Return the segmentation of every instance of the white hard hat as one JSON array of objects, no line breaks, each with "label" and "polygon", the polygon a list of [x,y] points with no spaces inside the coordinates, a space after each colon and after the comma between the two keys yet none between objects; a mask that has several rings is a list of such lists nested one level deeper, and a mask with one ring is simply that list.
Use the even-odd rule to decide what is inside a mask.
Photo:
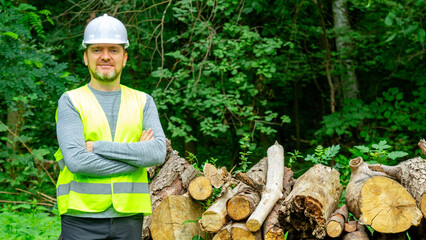
[{"label": "white hard hat", "polygon": [[83,47],[86,49],[88,44],[106,43],[117,44],[124,44],[124,48],[126,48],[130,45],[127,36],[127,32],[125,27],[123,23],[119,20],[106,14],[105,15],[96,18],[89,22],[85,29],[84,34],[84,38],[82,42]]}]

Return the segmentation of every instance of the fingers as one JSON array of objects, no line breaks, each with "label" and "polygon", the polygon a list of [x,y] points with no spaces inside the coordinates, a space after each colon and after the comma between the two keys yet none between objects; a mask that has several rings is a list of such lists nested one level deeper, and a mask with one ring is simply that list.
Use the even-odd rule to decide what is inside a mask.
[{"label": "fingers", "polygon": [[92,152],[93,152],[93,146],[94,142],[92,141],[87,141],[86,143],[85,141],[85,146],[87,151]]},{"label": "fingers", "polygon": [[155,139],[153,135],[154,135],[154,133],[150,127],[148,130],[144,130],[143,129],[142,134],[139,141],[148,141],[153,140]]}]

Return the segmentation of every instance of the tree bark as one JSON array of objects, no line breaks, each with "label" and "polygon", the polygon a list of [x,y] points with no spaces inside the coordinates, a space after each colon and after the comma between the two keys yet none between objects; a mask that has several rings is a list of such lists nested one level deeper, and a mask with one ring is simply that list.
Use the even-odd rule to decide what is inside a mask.
[{"label": "tree bark", "polygon": [[314,237],[321,239],[325,238],[326,234],[325,228],[325,224],[331,214],[337,209],[339,201],[343,188],[340,182],[340,175],[338,171],[320,164],[317,164],[311,168],[300,177],[297,180],[290,194],[286,197],[282,206],[279,211],[279,220],[281,225],[287,229],[293,230],[293,234],[299,234],[301,238]]},{"label": "tree bark", "polygon": [[426,218],[426,160],[419,157],[407,160],[401,163],[396,166],[376,165],[369,165],[369,168],[375,171],[385,172],[385,174],[397,179],[406,190],[413,196],[416,201],[417,206],[422,212],[424,218]]},{"label": "tree bark", "polygon": [[337,33],[336,42],[336,49],[340,56],[343,67],[346,71],[341,75],[342,87],[342,93],[344,99],[350,99],[357,98],[358,92],[359,92],[358,88],[356,75],[354,69],[354,64],[351,58],[350,54],[353,49],[352,43],[350,38],[347,37],[343,34],[347,34],[350,29],[349,17],[347,7],[346,0],[332,0],[332,6],[334,29]]},{"label": "tree bark", "polygon": [[261,227],[264,221],[274,206],[277,202],[282,196],[283,183],[284,175],[284,148],[276,142],[273,146],[269,147],[267,151],[268,159],[268,165],[267,180],[265,189],[262,194],[261,200],[257,207],[247,221],[246,225],[249,230],[253,232],[257,232]]},{"label": "tree bark", "polygon": [[201,231],[196,221],[201,215],[203,211],[201,204],[196,202],[187,196],[181,195],[173,195],[165,198],[152,213],[152,220],[150,228],[153,240],[184,240],[191,239],[196,236],[199,235],[205,238],[205,233]]},{"label": "tree bark", "polygon": [[348,218],[348,209],[346,205],[342,205],[341,207],[334,212],[329,220],[327,221],[326,228],[327,235],[333,238],[339,237],[341,235],[345,228],[345,223],[347,222]]}]

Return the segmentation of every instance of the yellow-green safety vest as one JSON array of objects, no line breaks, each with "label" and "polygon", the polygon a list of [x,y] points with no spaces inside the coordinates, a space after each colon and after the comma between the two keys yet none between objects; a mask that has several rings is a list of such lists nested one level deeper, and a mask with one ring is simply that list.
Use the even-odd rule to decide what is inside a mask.
[{"label": "yellow-green safety vest", "polygon": [[[146,169],[141,167],[135,172],[112,177],[92,177],[71,173],[65,164],[60,149],[54,155],[61,169],[56,187],[58,208],[61,215],[67,213],[69,209],[92,213],[100,212],[104,211],[112,205],[116,211],[123,213],[141,213],[148,215],[152,214],[150,197],[148,185],[148,178]],[[87,85],[67,92],[74,106],[79,113],[83,124],[85,141],[97,141],[101,140],[119,142],[138,142],[142,133],[143,115],[143,111],[146,101],[146,94],[142,92],[121,85],[121,100],[115,134],[114,138],[112,138],[109,124],[105,114],[102,108],[94,95]]]}]

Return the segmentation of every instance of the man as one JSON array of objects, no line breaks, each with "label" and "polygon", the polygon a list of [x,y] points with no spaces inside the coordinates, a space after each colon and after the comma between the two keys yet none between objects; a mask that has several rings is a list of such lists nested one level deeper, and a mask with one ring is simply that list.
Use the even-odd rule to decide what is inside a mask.
[{"label": "man", "polygon": [[57,135],[60,148],[55,155],[61,170],[57,185],[57,201],[62,227],[61,239],[141,239],[143,216],[151,214],[151,207],[146,167],[163,163],[166,153],[165,136],[160,123],[156,106],[151,96],[142,92],[134,90],[120,84],[120,77],[128,57],[126,49],[129,45],[126,28],[118,19],[105,15],[92,20],[85,29],[83,45],[86,49],[84,53],[84,61],[90,73],[91,78],[89,84],[77,89],[64,93],[58,102],[57,121]]}]

